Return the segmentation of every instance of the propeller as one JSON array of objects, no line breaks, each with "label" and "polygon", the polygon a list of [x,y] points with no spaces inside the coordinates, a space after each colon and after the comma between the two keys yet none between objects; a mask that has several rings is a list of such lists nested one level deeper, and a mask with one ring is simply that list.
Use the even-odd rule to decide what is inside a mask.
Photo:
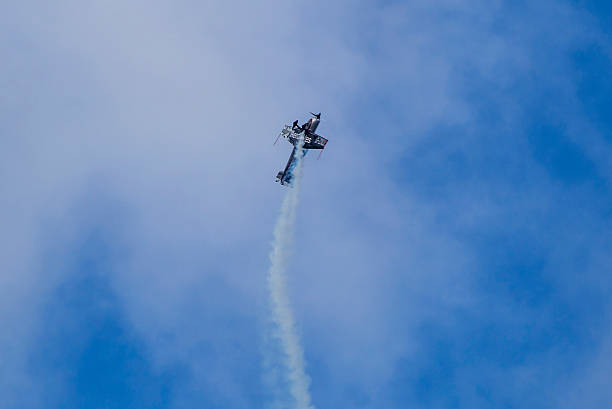
[{"label": "propeller", "polygon": [[312,112],[309,113],[311,114],[318,119],[320,119],[321,115],[321,113],[316,114]]}]

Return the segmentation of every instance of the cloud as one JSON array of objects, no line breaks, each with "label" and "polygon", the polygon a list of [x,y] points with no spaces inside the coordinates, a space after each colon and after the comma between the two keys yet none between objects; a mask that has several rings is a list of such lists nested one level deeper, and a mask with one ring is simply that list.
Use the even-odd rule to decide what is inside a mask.
[{"label": "cloud", "polygon": [[[583,292],[574,292],[583,258],[585,266],[606,250],[599,240],[607,229],[609,147],[604,124],[592,119],[577,79],[581,74],[572,56],[587,46],[607,44],[589,15],[565,2],[546,2],[518,7],[501,2],[464,1],[354,4],[212,2],[92,4],[64,1],[51,6],[39,3],[13,5],[2,19],[4,97],[0,109],[3,148],[0,166],[2,245],[1,350],[11,351],[0,380],[7,406],[52,407],[61,399],[52,390],[71,387],[66,378],[41,379],[30,372],[32,352],[39,348],[42,311],[59,286],[84,272],[68,262],[94,230],[122,249],[105,260],[109,290],[116,297],[117,315],[136,338],[152,372],[160,374],[176,366],[187,368],[167,405],[181,408],[202,401],[225,407],[263,406],[259,382],[259,350],[243,341],[259,337],[258,321],[265,302],[265,276],[270,231],[282,193],[272,181],[289,148],[270,146],[281,125],[312,109],[324,112],[320,132],[331,140],[320,162],[307,158],[297,229],[299,263],[293,263],[289,283],[313,381],[313,399],[319,406],[404,407],[407,402],[427,406],[428,395],[398,394],[389,385],[422,392],[423,385],[460,385],[434,404],[468,406],[472,402],[517,403],[517,396],[534,391],[519,381],[504,389],[504,379],[519,373],[552,396],[563,381],[545,368],[558,359],[558,372],[568,373],[572,365],[543,338],[549,333],[567,345],[581,345],[581,335],[568,321],[599,329],[607,323],[589,321],[577,306],[605,280],[606,260],[591,269]],[[595,170],[570,180],[563,177],[564,157],[582,159]],[[448,363],[446,384],[431,370],[442,361]],[[481,365],[460,360],[473,347],[480,353]],[[552,131],[548,139],[531,138],[543,123]],[[50,399],[25,401],[25,390]],[[496,346],[515,352],[514,359],[502,356]],[[572,321],[562,314],[578,310]],[[488,338],[487,326],[499,324]],[[605,297],[605,284],[594,299]],[[594,303],[594,312],[608,307]],[[463,376],[472,383],[456,383]]]}]

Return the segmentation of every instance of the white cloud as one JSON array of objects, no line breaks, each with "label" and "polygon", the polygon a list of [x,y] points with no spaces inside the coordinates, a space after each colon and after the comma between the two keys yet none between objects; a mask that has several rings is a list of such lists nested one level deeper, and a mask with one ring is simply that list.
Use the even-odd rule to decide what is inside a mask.
[{"label": "white cloud", "polygon": [[[398,358],[418,354],[419,346],[409,334],[427,319],[444,323],[448,310],[478,306],[471,274],[477,255],[440,220],[439,203],[405,193],[389,173],[396,160],[440,124],[464,130],[447,144],[469,151],[469,135],[480,128],[461,82],[463,70],[470,70],[508,90],[538,68],[539,37],[554,41],[552,57],[559,58],[583,39],[584,18],[568,6],[532,6],[498,33],[495,26],[505,13],[504,4],[466,1],[377,5],[269,2],[180,3],[140,2],[90,4],[68,1],[51,4],[16,5],[2,20],[6,58],[1,72],[9,91],[1,103],[3,152],[0,171],[2,237],[1,316],[6,324],[0,348],[14,351],[8,372],[0,373],[0,383],[14,391],[13,385],[47,384],[27,376],[27,354],[42,340],[35,338],[39,300],[70,273],[47,274],[44,264],[48,250],[69,249],[81,240],[79,226],[107,222],[76,203],[84,195],[108,194],[126,209],[121,226],[106,226],[127,250],[128,258],[116,261],[111,280],[128,318],[146,342],[160,368],[178,361],[192,364],[196,383],[223,379],[222,395],[230,402],[247,402],[239,375],[227,371],[228,366],[198,362],[202,343],[218,345],[239,335],[214,332],[210,321],[194,326],[191,314],[203,311],[255,320],[262,298],[271,228],[282,193],[272,180],[289,153],[288,146],[270,146],[283,123],[312,110],[324,112],[320,132],[331,140],[321,162],[307,156],[298,234],[302,255],[296,256],[291,284],[308,356],[325,361],[335,381],[358,384],[373,398],[392,374]],[[458,225],[483,226],[510,213],[504,191],[476,204],[459,186],[451,199],[458,201]],[[521,103],[500,91],[499,101],[509,108],[502,125],[509,131],[521,131]],[[208,280],[222,280],[220,287],[237,298],[227,303]],[[49,226],[63,226],[50,244]],[[432,158],[432,166],[445,166],[441,156]],[[499,140],[499,145],[515,147],[512,141]],[[550,24],[536,25],[550,13]]]}]

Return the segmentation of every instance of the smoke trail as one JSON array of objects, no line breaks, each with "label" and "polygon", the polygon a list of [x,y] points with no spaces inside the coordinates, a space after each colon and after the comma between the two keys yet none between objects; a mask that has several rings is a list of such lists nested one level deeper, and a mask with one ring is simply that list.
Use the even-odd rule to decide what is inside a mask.
[{"label": "smoke trail", "polygon": [[277,336],[284,351],[288,373],[291,396],[296,400],[296,409],[315,409],[312,405],[309,390],[310,379],[305,372],[305,366],[304,355],[296,329],[294,319],[289,300],[286,281],[286,269],[291,250],[291,245],[293,238],[293,229],[295,218],[302,173],[303,141],[298,144],[296,152],[296,158],[297,162],[293,180],[293,188],[288,189],[283,201],[280,215],[275,225],[273,247],[270,255],[271,265],[268,277],[268,282],[271,299],[273,321],[278,330]]}]

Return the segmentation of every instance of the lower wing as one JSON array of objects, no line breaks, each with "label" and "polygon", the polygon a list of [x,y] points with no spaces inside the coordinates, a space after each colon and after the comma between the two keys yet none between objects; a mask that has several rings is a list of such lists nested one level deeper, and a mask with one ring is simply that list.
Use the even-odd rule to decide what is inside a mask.
[{"label": "lower wing", "polygon": [[304,138],[304,149],[324,149],[328,141],[327,139],[321,136],[311,132],[308,132]]}]

